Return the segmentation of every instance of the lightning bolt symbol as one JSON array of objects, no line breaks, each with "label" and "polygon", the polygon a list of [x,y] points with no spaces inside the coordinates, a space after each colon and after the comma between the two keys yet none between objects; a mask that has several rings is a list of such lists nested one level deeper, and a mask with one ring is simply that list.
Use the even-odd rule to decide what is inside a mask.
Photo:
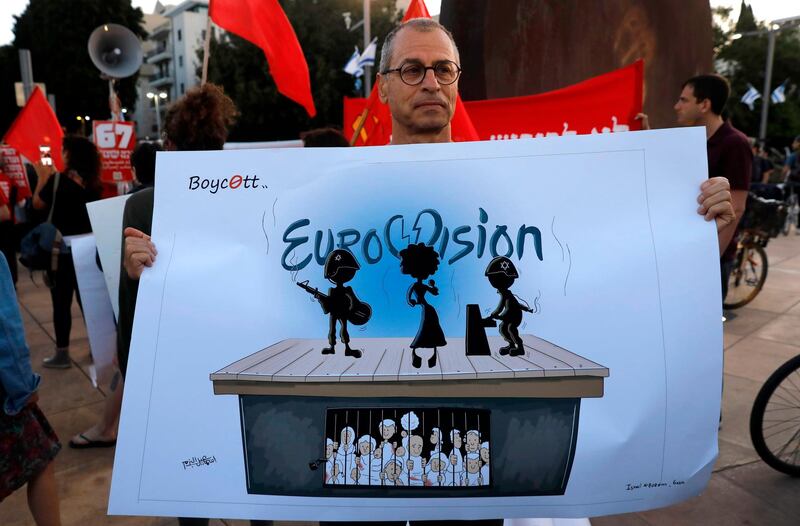
[{"label": "lightning bolt symbol", "polygon": [[[405,241],[407,246],[408,245],[410,244],[410,235],[406,234],[405,231],[404,222],[404,218],[405,217],[401,218],[401,239]],[[416,221],[413,229],[418,230],[417,228]],[[419,230],[417,233],[417,240],[419,236]]]},{"label": "lightning bolt symbol", "polygon": [[419,243],[419,239],[422,231],[421,227],[419,227],[419,223],[422,213],[418,214],[415,220],[414,224],[412,228],[413,231],[416,232],[416,236],[415,243]]},{"label": "lightning bolt symbol", "polygon": [[426,214],[430,216],[434,223],[434,229],[430,239],[425,243],[432,246],[439,239],[442,232],[443,223],[441,217],[437,211],[433,209],[424,209],[417,214],[412,230],[416,232],[416,243],[420,243],[420,237],[423,229],[419,226],[420,220]]}]

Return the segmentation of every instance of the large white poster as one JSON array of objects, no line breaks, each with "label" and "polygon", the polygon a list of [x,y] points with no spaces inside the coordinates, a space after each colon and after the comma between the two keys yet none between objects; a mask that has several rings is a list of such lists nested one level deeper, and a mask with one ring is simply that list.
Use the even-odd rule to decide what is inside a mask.
[{"label": "large white poster", "polygon": [[697,494],[706,486],[715,459],[720,396],[722,341],[717,243],[714,225],[697,214],[696,196],[707,172],[702,128],[521,141],[371,148],[167,153],[158,155],[153,236],[159,257],[141,278],[109,513],[301,520],[457,519],[589,516],[663,506]]}]

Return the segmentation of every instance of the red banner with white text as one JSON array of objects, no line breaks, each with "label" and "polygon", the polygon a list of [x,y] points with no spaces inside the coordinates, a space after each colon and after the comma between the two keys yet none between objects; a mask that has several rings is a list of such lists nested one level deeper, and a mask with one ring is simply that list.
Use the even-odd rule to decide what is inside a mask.
[{"label": "red banner with white text", "polygon": [[[628,66],[561,89],[529,96],[465,102],[465,108],[481,140],[499,140],[575,134],[606,133],[641,129],[640,124],[634,117],[642,111],[643,97],[643,61],[639,60]],[[357,127],[357,122],[366,102],[365,98],[344,98],[344,133],[349,138]],[[367,145],[380,145],[370,141],[367,136]]]},{"label": "red banner with white text", "polygon": [[27,175],[25,169],[22,159],[18,152],[11,146],[4,144],[0,144],[0,168],[9,178],[17,188],[17,196],[20,201],[32,196]]},{"label": "red banner with white text", "polygon": [[128,182],[133,180],[130,158],[136,142],[133,122],[115,121],[93,121],[93,137],[100,154],[102,163],[101,178],[102,183],[111,183]]}]

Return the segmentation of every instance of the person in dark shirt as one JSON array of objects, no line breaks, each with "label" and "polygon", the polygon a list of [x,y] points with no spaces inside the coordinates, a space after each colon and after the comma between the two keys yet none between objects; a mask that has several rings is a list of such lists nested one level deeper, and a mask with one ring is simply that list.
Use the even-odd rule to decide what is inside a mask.
[{"label": "person in dark shirt", "polygon": [[[52,224],[65,236],[84,234],[92,231],[86,204],[100,198],[101,188],[99,179],[100,167],[100,157],[96,146],[85,137],[68,136],[63,139],[63,156],[67,169],[59,175],[57,189],[54,196],[54,171],[52,166],[36,165],[38,179],[33,198],[34,209],[47,210],[53,207]],[[70,368],[69,348],[72,317],[71,311],[73,294],[77,297],[78,304],[81,306],[74,266],[71,255],[68,251],[59,255],[57,269],[47,274],[52,285],[51,294],[53,309],[53,317],[56,339],[56,350],[54,355],[44,359],[43,366],[53,368]]]},{"label": "person in dark shirt", "polygon": [[788,155],[784,166],[782,172],[787,181],[796,183],[800,183],[800,134],[793,140],[792,147],[793,152]]},{"label": "person in dark shirt", "polygon": [[[678,124],[685,126],[704,126],[706,130],[709,179],[704,186],[712,180],[727,180],[728,186],[723,193],[717,194],[716,199],[724,193],[732,206],[733,217],[717,222],[722,284],[722,293],[723,299],[727,292],[727,284],[736,250],[735,234],[740,220],[744,213],[752,172],[753,153],[747,137],[723,119],[722,114],[730,93],[730,85],[724,77],[714,74],[694,76],[684,83],[679,98],[674,107]],[[641,113],[636,118],[642,120],[642,129],[650,129],[647,114]],[[708,215],[704,210],[706,204],[701,204],[698,212]]]},{"label": "person in dark shirt", "polygon": [[143,189],[154,186],[155,172],[155,161],[157,152],[162,150],[161,146],[156,143],[150,142],[142,142],[136,146],[131,156],[131,165],[134,178],[134,188],[128,193],[134,193]]},{"label": "person in dark shirt", "polygon": [[751,180],[751,184],[755,184],[760,183],[765,184],[769,183],[769,179],[774,169],[774,164],[767,157],[764,149],[754,142],[752,145],[753,158]]},{"label": "person in dark shirt", "polygon": [[735,257],[737,226],[744,213],[752,173],[753,153],[748,140],[744,134],[722,119],[721,115],[730,93],[730,87],[728,81],[720,75],[711,74],[693,77],[685,82],[675,109],[678,123],[687,126],[702,126],[706,127],[709,178],[724,177],[729,181],[732,202],[736,219],[719,232],[720,247],[725,247],[720,260],[723,300],[727,292],[727,285]]}]

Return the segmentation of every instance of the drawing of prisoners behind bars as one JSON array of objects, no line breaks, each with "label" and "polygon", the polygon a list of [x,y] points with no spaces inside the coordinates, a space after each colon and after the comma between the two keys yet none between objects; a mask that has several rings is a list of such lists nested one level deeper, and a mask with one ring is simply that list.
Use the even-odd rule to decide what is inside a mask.
[{"label": "drawing of prisoners behind bars", "polygon": [[324,484],[351,486],[463,487],[490,486],[490,461],[489,412],[484,410],[456,409],[328,409],[326,417],[325,460]]}]

